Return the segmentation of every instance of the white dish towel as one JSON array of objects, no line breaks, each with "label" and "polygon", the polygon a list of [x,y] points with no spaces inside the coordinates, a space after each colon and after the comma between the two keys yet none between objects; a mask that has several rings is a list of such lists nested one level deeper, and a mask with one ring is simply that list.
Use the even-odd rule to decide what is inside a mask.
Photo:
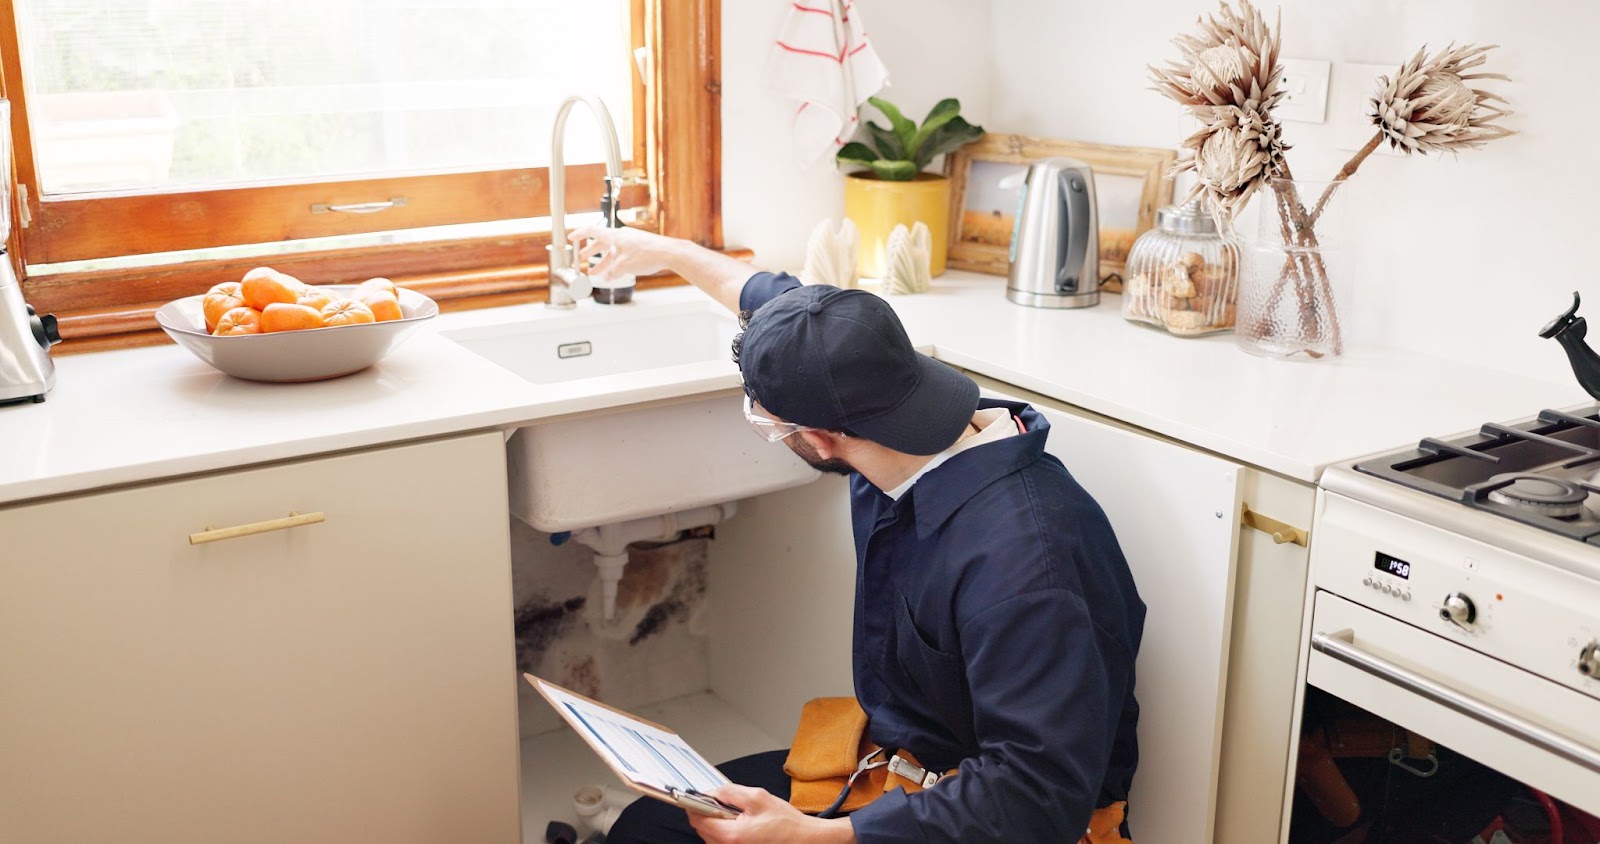
[{"label": "white dish towel", "polygon": [[770,92],[796,102],[793,119],[793,146],[801,166],[808,166],[848,142],[856,131],[858,107],[888,84],[888,71],[869,41],[855,0],[793,0],[770,56],[763,79]]}]

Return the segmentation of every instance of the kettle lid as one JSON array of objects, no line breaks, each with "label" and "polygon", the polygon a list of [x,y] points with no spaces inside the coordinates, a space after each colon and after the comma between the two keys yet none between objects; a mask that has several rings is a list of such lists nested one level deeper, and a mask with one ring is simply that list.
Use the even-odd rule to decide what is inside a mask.
[{"label": "kettle lid", "polygon": [[1162,231],[1183,235],[1215,235],[1219,230],[1214,217],[1202,209],[1200,199],[1193,199],[1180,205],[1173,205],[1159,209],[1156,213],[1156,224]]}]

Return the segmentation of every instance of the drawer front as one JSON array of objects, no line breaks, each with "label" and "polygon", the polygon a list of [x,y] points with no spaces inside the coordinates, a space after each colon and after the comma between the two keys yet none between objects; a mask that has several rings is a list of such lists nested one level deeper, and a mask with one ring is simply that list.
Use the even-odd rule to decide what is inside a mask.
[{"label": "drawer front", "polygon": [[[165,483],[0,510],[7,550],[0,567],[0,841],[516,841],[519,829],[514,664],[503,442],[490,433]],[[193,545],[191,533],[281,520],[291,514],[320,514],[324,520]]]}]

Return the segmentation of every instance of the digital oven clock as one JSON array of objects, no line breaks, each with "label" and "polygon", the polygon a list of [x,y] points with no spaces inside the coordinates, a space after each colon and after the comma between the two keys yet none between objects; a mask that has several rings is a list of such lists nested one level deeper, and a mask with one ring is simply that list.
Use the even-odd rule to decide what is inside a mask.
[{"label": "digital oven clock", "polygon": [[1378,570],[1408,581],[1411,571],[1411,563],[1380,552],[1376,552],[1374,567]]}]

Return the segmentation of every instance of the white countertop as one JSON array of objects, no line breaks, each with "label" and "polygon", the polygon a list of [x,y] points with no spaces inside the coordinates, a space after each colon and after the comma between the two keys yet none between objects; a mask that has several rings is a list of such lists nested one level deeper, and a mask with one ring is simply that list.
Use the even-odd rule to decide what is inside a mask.
[{"label": "white countertop", "polygon": [[[428,322],[372,369],[322,382],[278,384],[243,381],[218,372],[175,345],[57,357],[56,385],[43,403],[0,406],[0,503],[101,487],[479,429],[510,428],[522,423],[619,406],[736,388],[740,384],[736,367],[727,358],[611,377],[542,385],[532,384],[440,335],[442,331],[511,322],[589,318],[607,307],[585,301],[575,312],[556,312],[535,304],[446,314]],[[642,307],[725,312],[695,289],[675,288],[641,293]]]},{"label": "white countertop", "polygon": [[[368,371],[330,381],[302,384],[259,384],[222,375],[174,345],[58,357],[56,386],[44,403],[0,406],[0,503],[464,431],[511,427],[559,416],[730,389],[739,384],[735,367],[723,359],[543,386],[529,383],[445,338],[439,331],[519,321],[573,319],[573,315],[527,305],[442,315]],[[948,363],[1297,479],[1312,481],[1332,463],[1505,419],[1590,400],[1573,381],[1538,381],[1410,352],[1356,348],[1339,361],[1295,364],[1258,359],[1237,351],[1230,336],[1181,339],[1124,322],[1115,295],[1091,310],[1053,311],[1019,307],[1004,300],[1003,279],[951,271],[927,294],[893,299],[914,341]],[[642,291],[631,308],[715,309],[708,298],[690,288]],[[603,316],[605,306],[583,303],[579,315]],[[1564,361],[1556,360],[1551,375],[1564,377]]]},{"label": "white countertop", "polygon": [[1238,350],[1232,333],[1187,339],[1121,319],[1121,296],[1105,295],[1098,307],[1076,310],[1048,310],[1017,306],[1004,299],[1005,278],[947,272],[928,293],[892,300],[914,341],[932,343],[940,360],[1302,481],[1315,481],[1330,464],[1413,445],[1424,436],[1445,436],[1476,428],[1483,423],[1528,417],[1543,409],[1593,402],[1570,375],[1564,355],[1552,348],[1551,381],[1536,380],[1475,365],[1402,350],[1352,347],[1333,361],[1287,362],[1255,357]]}]

